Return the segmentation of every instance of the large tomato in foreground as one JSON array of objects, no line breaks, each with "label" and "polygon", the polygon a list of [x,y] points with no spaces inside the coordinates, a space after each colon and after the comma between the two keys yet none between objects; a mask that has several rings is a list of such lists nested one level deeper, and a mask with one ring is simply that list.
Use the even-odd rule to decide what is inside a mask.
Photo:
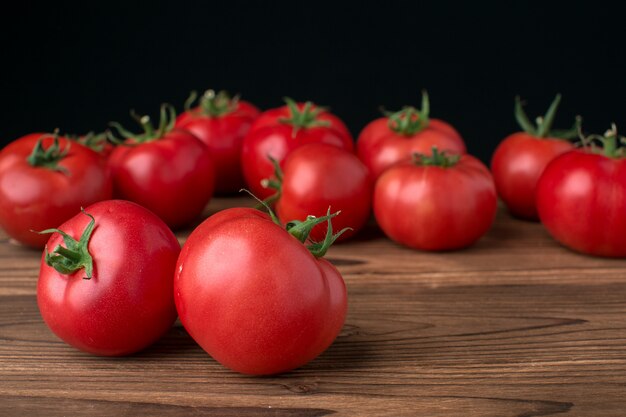
[{"label": "large tomato in foreground", "polygon": [[125,130],[118,123],[112,123],[127,140],[115,148],[109,159],[114,182],[114,197],[133,201],[147,208],[156,214],[172,228],[179,228],[186,225],[199,216],[212,196],[214,187],[214,165],[207,146],[187,130],[174,128],[175,114],[171,106],[162,106],[161,111],[161,120],[158,129],[154,128],[148,116],[136,117],[146,131],[142,134],[134,134]]},{"label": "large tomato in foreground", "polygon": [[264,375],[285,372],[306,364],[326,349],[337,336],[344,322],[347,306],[346,289],[342,277],[334,266],[321,257],[335,238],[330,237],[320,244],[304,245],[312,226],[330,220],[329,216],[288,224],[288,232],[268,215],[250,208],[234,208],[219,212],[206,220],[191,234],[183,247],[177,264],[174,285],[176,304],[182,324],[197,343],[216,360],[229,368],[245,374]]},{"label": "large tomato in foreground", "polygon": [[14,239],[26,245],[41,249],[49,238],[33,232],[57,226],[74,215],[80,208],[101,200],[109,199],[112,195],[112,182],[103,160],[91,150],[56,134],[47,134],[35,133],[20,138],[6,146],[0,153],[0,226]]},{"label": "large tomato in foreground", "polygon": [[177,319],[173,295],[173,277],[176,260],[180,250],[178,241],[162,220],[141,206],[128,201],[110,200],[94,204],[53,230],[42,258],[37,291],[37,300],[43,320],[59,338],[78,349],[97,355],[114,356],[126,355],[143,349],[161,337]]},{"label": "large tomato in foreground", "polygon": [[175,126],[189,131],[205,143],[209,149],[216,168],[216,191],[220,193],[231,193],[239,191],[245,184],[243,177],[241,165],[241,151],[243,139],[260,112],[256,107],[247,101],[239,100],[238,97],[232,98],[224,90],[216,94],[213,90],[208,90],[200,99],[198,107],[190,108],[196,96],[194,91],[186,103],[186,111],[178,116]]},{"label": "large tomato in foreground", "polygon": [[577,138],[581,118],[578,118],[573,128],[563,131],[551,129],[556,112],[561,96],[557,95],[543,118],[538,118],[538,126],[533,126],[524,112],[520,98],[516,97],[515,115],[518,122],[524,131],[511,134],[499,144],[492,158],[491,167],[498,194],[513,215],[522,218],[532,220],[539,219],[535,203],[535,191],[538,180],[548,163],[557,156],[574,148],[574,144],[567,140]]},{"label": "large tomato in foreground", "polygon": [[429,101],[427,93],[423,91],[421,111],[408,106],[397,112],[388,114],[384,117],[374,120],[363,129],[357,140],[357,155],[369,169],[373,179],[378,178],[384,170],[398,162],[406,159],[415,153],[429,155],[434,146],[440,150],[456,154],[466,153],[466,147],[460,135],[450,124],[438,119],[429,118]]},{"label": "large tomato in foreground", "polygon": [[416,155],[414,159],[398,164],[384,172],[376,184],[374,196],[374,214],[379,225],[388,237],[397,242],[416,249],[427,250],[449,250],[458,249],[471,245],[487,232],[494,220],[497,207],[496,191],[490,172],[479,160],[469,155],[455,156],[448,156],[433,149],[432,157]]},{"label": "large tomato in foreground", "polygon": [[332,114],[310,102],[302,103],[297,103],[290,99],[286,99],[287,105],[279,108],[266,111],[256,120],[244,140],[242,151],[242,166],[245,179],[250,190],[257,196],[264,199],[272,195],[274,190],[262,186],[261,181],[271,177],[274,173],[273,159],[279,163],[298,147],[310,143],[324,143],[336,146],[351,152],[354,147],[351,135],[342,121]]},{"label": "large tomato in foreground", "polygon": [[565,153],[554,159],[546,168],[537,184],[537,208],[541,222],[556,240],[573,250],[592,255],[610,257],[626,257],[626,156],[623,148],[617,148],[617,134],[614,129],[603,138],[593,135],[592,140],[601,140],[604,144],[602,149],[591,146]]},{"label": "large tomato in foreground", "polygon": [[[367,169],[354,154],[332,145],[316,143],[299,147],[284,160],[284,170],[277,167],[279,179],[268,182],[280,191],[276,195],[276,210],[279,220],[285,223],[291,220],[306,220],[308,215],[321,216],[325,215],[329,207],[334,211],[341,211],[341,215],[333,219],[333,227],[340,230],[350,228],[340,236],[339,240],[346,240],[360,230],[369,219],[373,187]],[[326,228],[322,223],[313,229],[310,236],[315,241],[323,240],[326,234]]]}]

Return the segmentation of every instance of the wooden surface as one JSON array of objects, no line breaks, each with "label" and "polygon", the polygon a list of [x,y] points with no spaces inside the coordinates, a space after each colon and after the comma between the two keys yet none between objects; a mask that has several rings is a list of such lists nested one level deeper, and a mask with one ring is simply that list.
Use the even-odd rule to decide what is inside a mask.
[{"label": "wooden surface", "polygon": [[[139,415],[248,416],[487,416],[626,416],[626,261],[586,257],[573,253],[555,244],[539,225],[515,220],[501,211],[492,230],[478,244],[467,250],[449,253],[420,253],[391,244],[373,225],[352,242],[333,247],[327,256],[341,270],[349,291],[349,314],[343,330],[333,345],[317,359],[301,369],[275,377],[246,377],[225,369],[205,354],[177,323],[163,339],[145,351],[126,358],[110,359],[90,356],[65,345],[48,330],[38,312],[35,295],[40,253],[10,244],[0,231],[0,416],[135,416]],[[216,199],[208,209],[213,212],[234,202]]]}]

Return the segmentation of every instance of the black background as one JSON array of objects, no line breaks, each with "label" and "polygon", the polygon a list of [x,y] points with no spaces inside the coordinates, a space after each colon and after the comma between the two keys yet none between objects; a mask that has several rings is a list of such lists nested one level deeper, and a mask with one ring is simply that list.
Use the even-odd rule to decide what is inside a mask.
[{"label": "black background", "polygon": [[104,129],[111,119],[131,125],[128,109],[155,115],[161,102],[171,102],[180,109],[190,90],[212,88],[234,91],[263,108],[279,106],[284,95],[329,106],[343,118],[355,135],[370,120],[377,117],[380,104],[390,109],[420,102],[420,89],[428,89],[431,99],[431,115],[452,122],[464,136],[470,152],[487,161],[498,141],[517,128],[512,113],[514,95],[519,94],[528,102],[527,110],[532,117],[544,112],[557,91],[564,94],[556,127],[570,127],[576,114],[583,114],[586,132],[602,132],[614,121],[623,125],[626,99],[625,64],[626,26],[618,11],[597,2],[540,3],[484,2],[294,2],[287,3],[224,1],[216,2],[129,2],[125,5],[101,1],[99,5],[17,2],[2,11],[1,107],[0,140],[2,144],[30,132],[61,128],[62,132],[78,133]]}]

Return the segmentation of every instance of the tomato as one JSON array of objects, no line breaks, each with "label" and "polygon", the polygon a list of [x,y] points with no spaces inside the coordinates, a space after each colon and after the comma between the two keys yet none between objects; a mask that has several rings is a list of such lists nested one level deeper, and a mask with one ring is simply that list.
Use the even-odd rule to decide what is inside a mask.
[{"label": "tomato", "polygon": [[224,91],[215,94],[214,90],[208,90],[201,98],[198,106],[190,109],[190,105],[196,100],[194,91],[186,103],[186,111],[178,117],[175,126],[189,131],[205,143],[211,151],[211,155],[215,163],[216,177],[216,192],[224,194],[236,192],[245,186],[241,165],[241,151],[243,139],[260,112],[255,106],[248,102],[238,99],[238,97],[232,98]]},{"label": "tomato", "polygon": [[[341,211],[341,215],[333,219],[333,226],[338,229],[350,228],[338,240],[345,240],[362,228],[370,217],[372,186],[367,169],[354,154],[334,146],[320,143],[315,143],[299,147],[284,160],[284,170],[278,174],[280,181],[274,183],[280,191],[277,195],[276,212],[281,222],[287,222],[294,219],[304,221],[308,215],[324,216],[330,206],[333,211]],[[312,239],[318,241],[325,237],[326,229],[320,224],[314,228],[310,235]]]},{"label": "tomato", "polygon": [[544,117],[538,119],[538,126],[533,126],[526,116],[519,97],[516,98],[515,113],[516,118],[524,131],[511,134],[499,144],[492,158],[491,167],[498,193],[500,197],[514,216],[530,220],[537,220],[538,216],[535,201],[535,191],[537,182],[547,164],[557,156],[574,148],[573,144],[566,139],[574,139],[578,133],[581,118],[578,118],[573,128],[567,131],[551,130],[552,125],[561,96],[557,95]]},{"label": "tomato", "polygon": [[347,301],[346,289],[342,277],[335,267],[321,257],[334,239],[331,229],[323,244],[304,246],[311,228],[328,220],[330,229],[330,216],[290,223],[288,232],[266,214],[250,208],[234,208],[219,212],[206,220],[191,234],[184,245],[177,263],[174,283],[175,299],[181,322],[195,341],[210,355],[225,366],[241,373],[260,375],[282,373],[301,366],[314,359],[330,345],[338,334],[345,320]]},{"label": "tomato", "polygon": [[262,198],[267,198],[273,194],[274,190],[262,186],[261,181],[271,177],[274,173],[274,167],[269,157],[281,163],[283,159],[300,146],[310,143],[325,143],[336,146],[349,151],[353,151],[353,144],[352,137],[343,123],[335,116],[310,102],[303,103],[296,103],[292,100],[286,99],[287,105],[279,108],[266,111],[257,119],[244,139],[242,151],[242,164],[244,177],[249,188],[254,194]]},{"label": "tomato", "polygon": [[469,246],[486,233],[494,221],[497,205],[495,185],[488,169],[477,159],[469,155],[448,156],[433,149],[431,157],[421,156],[399,163],[385,171],[379,178],[375,186],[373,207],[377,222],[386,235],[395,241],[412,248],[424,250],[452,250]]},{"label": "tomato", "polygon": [[37,301],[42,317],[48,326],[59,338],[76,348],[96,355],[115,356],[126,355],[141,350],[156,341],[171,327],[177,316],[173,296],[173,274],[180,247],[174,235],[158,217],[141,206],[128,201],[110,200],[93,204],[54,230],[42,257],[37,292]]},{"label": "tomato", "polygon": [[373,178],[378,178],[384,170],[398,162],[407,159],[414,153],[429,155],[432,148],[436,147],[440,150],[457,154],[466,153],[466,148],[463,140],[457,131],[449,124],[441,120],[429,118],[429,101],[427,93],[423,91],[421,111],[408,106],[399,111],[373,121],[364,128],[357,139],[357,155],[368,168]]},{"label": "tomato", "polygon": [[552,236],[562,244],[574,250],[591,255],[610,257],[626,257],[626,169],[626,156],[624,148],[617,148],[617,133],[612,129],[603,139],[604,149],[600,150],[595,147],[587,147],[562,154],[549,163],[539,180],[537,186],[537,207],[540,220]]},{"label": "tomato", "polygon": [[175,116],[172,108],[164,106],[161,110],[161,122],[159,128],[155,130],[147,116],[140,118],[140,123],[144,126],[145,133],[140,135],[130,133],[117,124],[113,123],[128,140],[115,148],[109,159],[114,181],[114,195],[118,198],[130,200],[142,205],[155,213],[172,228],[178,228],[186,225],[199,216],[210,199],[213,193],[215,171],[208,147],[188,131],[173,127]]},{"label": "tomato", "polygon": [[73,143],[56,133],[52,134],[34,133],[20,138],[11,143],[0,152],[0,225],[10,237],[26,245],[42,249],[48,237],[32,232],[57,226],[74,215],[80,208],[98,201],[111,198],[112,194],[112,183],[104,162],[91,150],[77,143]]}]

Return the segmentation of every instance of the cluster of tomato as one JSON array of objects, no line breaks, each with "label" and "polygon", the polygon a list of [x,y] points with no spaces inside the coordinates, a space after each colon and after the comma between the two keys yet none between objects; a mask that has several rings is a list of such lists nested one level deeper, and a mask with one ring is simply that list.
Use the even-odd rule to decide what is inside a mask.
[{"label": "cluster of tomato", "polygon": [[[346,287],[337,269],[322,257],[335,241],[349,239],[367,223],[372,209],[379,227],[394,241],[421,250],[450,250],[470,246],[491,228],[499,195],[515,216],[540,219],[555,238],[578,251],[605,256],[626,256],[626,220],[620,215],[626,206],[626,165],[616,132],[585,138],[582,150],[566,140],[578,136],[580,121],[568,132],[550,129],[560,99],[558,95],[545,116],[532,125],[518,100],[515,115],[525,131],[506,137],[494,154],[491,171],[477,159],[467,154],[463,139],[450,124],[429,117],[429,98],[424,92],[421,109],[407,107],[373,121],[362,130],[355,145],[344,123],[324,108],[286,99],[286,106],[261,112],[251,103],[208,90],[192,108],[198,96],[193,93],[179,117],[170,105],[162,105],[160,123],[155,127],[149,117],[134,115],[144,132],[132,133],[116,123],[110,124],[124,139],[108,134],[70,138],[52,134],[30,134],[11,143],[0,153],[0,224],[14,240],[44,249],[38,285],[38,303],[45,322],[60,338],[79,349],[99,355],[126,355],[145,348],[164,334],[178,316],[190,335],[214,358],[229,368],[248,374],[273,374],[296,368],[315,358],[333,342],[343,325],[347,307]],[[172,231],[197,219],[215,191],[224,194],[235,192],[246,186],[268,210],[232,208],[209,217],[193,231],[181,249]]]}]

